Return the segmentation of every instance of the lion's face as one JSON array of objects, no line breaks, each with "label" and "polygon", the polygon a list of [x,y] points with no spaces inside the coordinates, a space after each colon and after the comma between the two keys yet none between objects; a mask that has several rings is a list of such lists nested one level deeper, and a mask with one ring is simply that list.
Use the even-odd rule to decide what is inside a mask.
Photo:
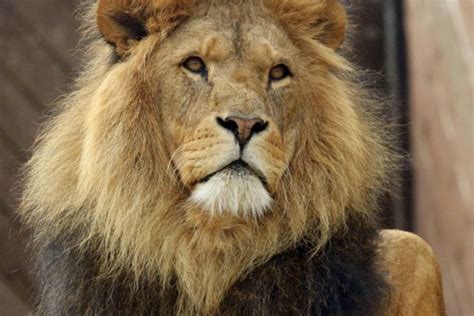
[{"label": "lion's face", "polygon": [[[227,1],[127,1],[101,0],[99,4],[97,18],[99,29],[104,37],[124,59],[130,70],[146,72],[145,76],[153,83],[153,87],[139,85],[138,89],[147,90],[138,94],[156,92],[146,100],[158,108],[161,131],[165,134],[171,169],[175,169],[178,180],[186,189],[188,202],[212,214],[229,213],[243,217],[259,217],[272,206],[275,195],[284,189],[280,181],[291,164],[299,134],[307,128],[299,123],[315,113],[308,110],[314,98],[314,74],[307,70],[315,67],[314,59],[308,59],[303,42],[317,41],[326,50],[332,51],[343,42],[345,27],[345,11],[336,0],[286,2],[277,0],[249,1],[234,3]],[[145,51],[149,47],[144,64],[131,61]]]},{"label": "lion's face", "polygon": [[[93,98],[95,104],[88,107],[86,133],[82,155],[79,181],[84,190],[95,194],[103,189],[92,190],[102,181],[93,169],[103,162],[108,170],[114,165],[133,167],[126,170],[131,176],[116,175],[126,181],[120,184],[132,190],[132,179],[144,180],[140,173],[149,170],[154,174],[172,173],[177,181],[169,181],[170,188],[178,182],[181,195],[185,194],[186,208],[200,208],[209,214],[232,214],[242,218],[258,218],[275,205],[276,200],[284,200],[288,184],[282,181],[283,175],[298,176],[291,168],[296,150],[303,151],[306,143],[319,141],[314,135],[316,126],[324,132],[325,126],[319,124],[326,111],[317,105],[330,101],[322,92],[338,62],[329,61],[344,38],[345,12],[336,0],[290,2],[274,0],[247,1],[243,4],[224,1],[159,1],[145,2],[102,0],[99,4],[97,18],[99,29],[107,42],[111,43],[122,60],[111,67]],[[151,164],[162,164],[166,158],[167,171]],[[120,156],[114,152],[125,144]],[[164,151],[167,158],[155,156]],[[348,116],[353,115],[352,109],[348,109]],[[127,152],[136,146],[136,152]],[[304,168],[301,163],[294,168]],[[124,129],[129,123],[132,129]],[[167,182],[160,177],[159,183]]]},{"label": "lion's face", "polygon": [[190,191],[190,200],[212,213],[230,212],[235,214],[257,216],[272,204],[272,195],[278,188],[278,183],[288,166],[294,150],[294,136],[298,131],[297,118],[303,115],[295,100],[302,91],[298,69],[298,51],[283,32],[274,32],[279,27],[267,20],[254,18],[251,24],[243,22],[237,30],[229,19],[212,14],[203,18],[192,20],[181,28],[177,34],[165,42],[159,53],[153,57],[159,66],[154,74],[159,88],[158,106],[161,110],[163,127],[169,141],[167,145],[180,180]]}]

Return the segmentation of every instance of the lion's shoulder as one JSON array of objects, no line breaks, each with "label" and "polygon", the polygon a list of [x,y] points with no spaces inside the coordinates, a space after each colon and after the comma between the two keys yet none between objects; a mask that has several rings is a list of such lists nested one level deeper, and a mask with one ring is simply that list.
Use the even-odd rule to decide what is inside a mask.
[{"label": "lion's shoulder", "polygon": [[383,230],[381,233],[381,244],[380,253],[382,265],[382,269],[385,270],[388,276],[388,280],[393,289],[391,297],[391,303],[388,309],[388,315],[445,315],[443,299],[441,274],[438,263],[433,251],[426,241],[414,234],[407,232],[396,230]]}]

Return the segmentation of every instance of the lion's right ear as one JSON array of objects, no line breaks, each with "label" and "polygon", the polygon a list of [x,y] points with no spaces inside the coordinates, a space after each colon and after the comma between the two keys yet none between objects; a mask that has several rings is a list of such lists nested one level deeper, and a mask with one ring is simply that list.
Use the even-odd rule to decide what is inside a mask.
[{"label": "lion's right ear", "polygon": [[193,0],[185,0],[181,1],[171,0],[99,0],[97,8],[97,24],[100,32],[106,41],[110,44],[115,47],[117,54],[121,57],[125,57],[130,54],[130,49],[138,42],[150,34],[159,32],[165,34],[170,30],[174,28],[185,18],[191,15]]}]

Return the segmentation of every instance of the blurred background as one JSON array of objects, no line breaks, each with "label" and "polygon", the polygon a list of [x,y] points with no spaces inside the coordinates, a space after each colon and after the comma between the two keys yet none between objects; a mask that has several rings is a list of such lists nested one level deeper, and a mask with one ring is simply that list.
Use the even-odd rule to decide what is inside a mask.
[{"label": "blurred background", "polygon": [[[473,96],[474,0],[345,0],[354,27],[353,48],[348,57],[361,66],[381,74],[380,79],[373,82],[374,87],[396,101],[387,111],[388,115],[396,117],[399,124],[400,147],[413,158],[400,172],[401,184],[394,198],[387,197],[384,201],[384,225],[417,232],[431,244],[441,264],[448,315],[474,315],[474,210],[473,199],[474,163]],[[0,282],[0,315],[26,315],[31,312],[32,288],[28,275],[29,267],[25,246],[28,233],[22,230],[14,213],[18,192],[14,188],[18,178],[18,169],[29,157],[28,149],[31,145],[38,126],[56,99],[67,91],[79,63],[74,51],[79,42],[78,23],[74,12],[81,0],[0,0]]]}]

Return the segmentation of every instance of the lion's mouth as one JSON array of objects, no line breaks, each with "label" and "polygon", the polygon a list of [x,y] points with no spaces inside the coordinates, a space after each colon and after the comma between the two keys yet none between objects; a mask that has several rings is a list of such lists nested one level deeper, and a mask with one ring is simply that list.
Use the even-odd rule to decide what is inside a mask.
[{"label": "lion's mouth", "polygon": [[197,182],[200,183],[204,183],[210,180],[212,177],[221,172],[227,170],[234,172],[239,175],[252,175],[257,177],[262,183],[267,188],[267,181],[265,176],[259,171],[255,169],[250,166],[244,161],[241,159],[239,159],[234,161],[220,169],[216,171],[211,173]]}]

